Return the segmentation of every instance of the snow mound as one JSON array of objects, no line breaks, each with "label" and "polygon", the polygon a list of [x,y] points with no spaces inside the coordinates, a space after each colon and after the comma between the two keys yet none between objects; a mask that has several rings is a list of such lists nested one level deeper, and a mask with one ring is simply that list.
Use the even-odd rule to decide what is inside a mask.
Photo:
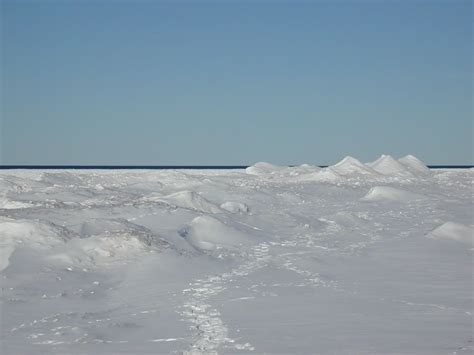
[{"label": "snow mound", "polygon": [[408,172],[407,167],[402,164],[389,155],[381,155],[378,159],[373,162],[367,164],[367,166],[380,173],[385,175],[398,174],[407,174]]},{"label": "snow mound", "polygon": [[273,174],[281,171],[287,169],[287,167],[278,166],[265,162],[259,162],[245,169],[247,174],[258,175]]},{"label": "snow mound", "polygon": [[243,245],[249,244],[250,240],[247,235],[234,228],[227,225],[215,218],[208,216],[199,216],[192,220],[189,226],[182,228],[178,233],[197,249],[205,251],[213,251],[217,249],[226,249],[236,251]]},{"label": "snow mound", "polygon": [[329,169],[335,172],[340,175],[350,175],[354,174],[369,175],[378,175],[378,173],[358,160],[350,156],[346,156],[343,160],[334,165],[329,167]]},{"label": "snow mound", "polygon": [[322,170],[320,167],[307,164],[301,164],[303,165],[288,168],[289,172],[287,173],[291,176],[303,176],[316,173]]},{"label": "snow mound", "polygon": [[232,201],[228,201],[220,205],[220,208],[229,212],[234,213],[248,213],[249,211],[249,207],[244,203]]},{"label": "snow mound", "polygon": [[474,227],[465,225],[459,223],[451,222],[446,222],[431,232],[429,236],[436,239],[449,239],[457,241],[466,244],[470,246],[474,246]]},{"label": "snow mound", "polygon": [[221,212],[220,208],[197,193],[193,191],[181,191],[167,196],[163,199],[179,207],[188,208],[208,213],[217,213]]},{"label": "snow mound", "polygon": [[22,246],[37,249],[47,249],[55,245],[62,244],[71,237],[69,235],[66,230],[52,224],[47,224],[39,222],[23,220],[16,220],[0,217],[0,267],[0,272],[4,270],[9,264],[9,258],[17,248]]},{"label": "snow mound", "polygon": [[162,202],[173,205],[177,207],[191,209],[202,212],[207,213],[217,213],[222,212],[220,208],[216,205],[203,197],[197,193],[193,191],[181,191],[165,196],[157,196],[153,194],[144,198],[148,201],[158,202]]},{"label": "snow mound", "polygon": [[387,186],[377,186],[372,188],[362,199],[364,201],[368,201],[372,202],[377,201],[383,201],[404,202],[408,202],[422,199],[425,196],[408,191],[400,189]]},{"label": "snow mound", "polygon": [[345,179],[340,175],[334,171],[328,168],[324,168],[312,173],[304,174],[301,175],[296,178],[296,181],[301,182],[311,182],[332,183],[338,183]]},{"label": "snow mound", "polygon": [[398,161],[402,164],[411,169],[415,171],[422,172],[429,172],[430,170],[423,162],[414,156],[412,155],[407,155],[407,156],[400,158]]}]

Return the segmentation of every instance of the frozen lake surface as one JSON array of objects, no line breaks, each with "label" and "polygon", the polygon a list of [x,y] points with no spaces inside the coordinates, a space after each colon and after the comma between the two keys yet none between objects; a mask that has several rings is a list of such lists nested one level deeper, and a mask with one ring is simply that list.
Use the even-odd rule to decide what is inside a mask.
[{"label": "frozen lake surface", "polygon": [[1,354],[201,354],[223,353],[418,354],[471,354],[473,350],[473,170],[430,170],[412,155],[398,160],[384,156],[366,165],[349,156],[336,165],[323,169],[308,165],[289,168],[260,163],[243,170],[116,170],[10,170],[0,171],[0,206]]}]

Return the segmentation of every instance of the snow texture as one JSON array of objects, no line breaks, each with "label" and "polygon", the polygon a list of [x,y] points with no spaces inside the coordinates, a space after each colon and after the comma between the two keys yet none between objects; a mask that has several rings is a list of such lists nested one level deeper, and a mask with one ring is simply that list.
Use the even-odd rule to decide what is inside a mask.
[{"label": "snow texture", "polygon": [[47,170],[5,170],[0,172],[0,280],[1,354],[214,354],[218,353],[343,354],[473,354],[473,217],[472,184],[474,170],[430,170],[413,155],[398,159],[385,155],[367,165],[350,156],[327,168],[308,165],[285,167],[260,162],[244,170]]}]

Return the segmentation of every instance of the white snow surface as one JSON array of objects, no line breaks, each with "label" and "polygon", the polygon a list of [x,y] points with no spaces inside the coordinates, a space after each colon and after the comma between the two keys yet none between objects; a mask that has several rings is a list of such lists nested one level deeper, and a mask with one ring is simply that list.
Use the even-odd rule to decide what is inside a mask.
[{"label": "white snow surface", "polygon": [[366,164],[377,172],[387,175],[394,174],[404,174],[408,173],[408,168],[398,161],[393,158],[392,156],[388,155],[383,155],[373,162]]},{"label": "white snow surface", "polygon": [[474,247],[474,227],[465,225],[459,223],[451,222],[446,222],[431,232],[430,236],[434,238],[445,239],[451,239]]},{"label": "white snow surface", "polygon": [[404,202],[408,202],[421,199],[424,197],[417,193],[408,191],[403,189],[386,186],[376,186],[371,188],[369,192],[361,200],[368,201],[383,201]]},{"label": "white snow surface", "polygon": [[367,165],[350,156],[328,169],[309,165],[286,167],[260,163],[245,170],[47,170],[0,170],[0,280],[1,354],[184,354],[247,353],[262,354],[473,354],[473,213],[472,186],[474,170],[430,170],[415,157],[408,156],[398,160],[386,155]]}]

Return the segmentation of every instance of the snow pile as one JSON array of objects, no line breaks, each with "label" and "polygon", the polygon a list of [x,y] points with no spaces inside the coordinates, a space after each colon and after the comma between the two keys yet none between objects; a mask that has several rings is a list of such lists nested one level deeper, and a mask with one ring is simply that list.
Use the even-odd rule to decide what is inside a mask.
[{"label": "snow pile", "polygon": [[307,182],[312,181],[310,182],[333,183],[338,183],[344,180],[344,177],[336,172],[329,168],[325,168],[323,169],[319,169],[318,171],[301,175],[294,179],[296,181],[303,182]]},{"label": "snow pile", "polygon": [[37,249],[48,249],[55,245],[62,244],[69,238],[69,234],[60,227],[54,225],[34,221],[22,220],[15,220],[8,218],[0,217],[0,267],[0,271],[4,270],[9,264],[9,258],[18,247],[25,247]]},{"label": "snow pile", "polygon": [[343,160],[334,165],[327,168],[338,174],[343,176],[348,175],[369,175],[376,176],[379,174],[358,160],[350,156],[346,156]]},{"label": "snow pile", "polygon": [[412,155],[406,155],[406,156],[399,159],[398,161],[410,169],[414,171],[425,173],[430,172],[430,169],[420,160],[414,156]]},{"label": "snow pile", "polygon": [[378,201],[404,202],[408,202],[423,199],[424,196],[419,194],[396,188],[387,186],[377,186],[370,189],[370,191],[360,200],[373,202]]},{"label": "snow pile", "polygon": [[157,196],[153,194],[144,198],[146,201],[161,202],[169,204],[177,207],[190,209],[202,212],[209,213],[217,213],[222,212],[220,208],[197,193],[193,191],[181,191],[165,196]]},{"label": "snow pile", "polygon": [[250,243],[249,237],[245,234],[227,225],[215,218],[208,216],[200,216],[193,219],[190,224],[179,231],[179,234],[187,240],[192,245],[199,250],[208,251],[213,251],[217,249],[226,249],[236,251],[242,246]]},{"label": "snow pile", "polygon": [[273,174],[277,172],[281,172],[281,171],[289,168],[275,165],[265,162],[259,162],[245,169],[247,174],[256,175],[260,175]]},{"label": "snow pile", "polygon": [[431,232],[429,236],[436,239],[449,239],[457,241],[466,244],[470,246],[474,246],[474,228],[463,224],[452,222],[446,222]]},{"label": "snow pile", "polygon": [[322,170],[320,167],[307,164],[301,164],[303,165],[288,168],[288,175],[291,176],[305,176],[309,174],[314,174],[321,171]]},{"label": "snow pile", "polygon": [[222,204],[221,204],[220,208],[229,212],[234,213],[248,213],[249,211],[249,207],[244,203],[232,201],[229,201]]},{"label": "snow pile", "polygon": [[389,155],[381,155],[378,159],[373,162],[367,164],[367,166],[380,173],[385,175],[402,174],[409,174],[407,167],[402,164]]}]

